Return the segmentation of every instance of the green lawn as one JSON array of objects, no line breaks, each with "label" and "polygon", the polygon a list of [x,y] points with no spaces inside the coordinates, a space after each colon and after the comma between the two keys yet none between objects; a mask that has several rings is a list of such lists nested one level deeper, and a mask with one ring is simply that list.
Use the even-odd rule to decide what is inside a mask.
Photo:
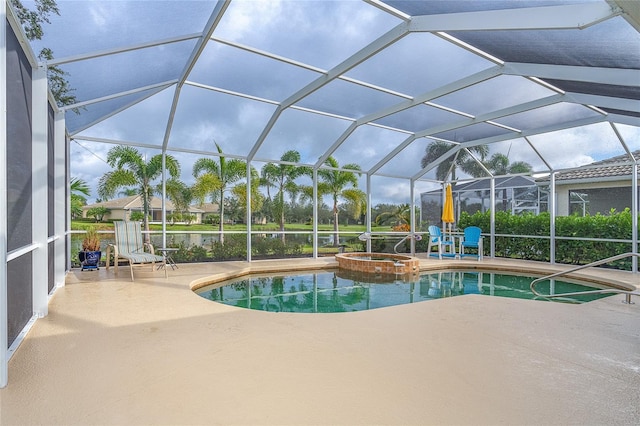
[{"label": "green lawn", "polygon": [[[172,225],[167,224],[167,231],[183,231],[187,232],[208,231],[218,231],[218,225],[198,224],[187,225],[181,224]],[[72,220],[71,227],[72,230],[86,230],[89,226],[94,226],[99,230],[113,230],[113,226],[111,222],[105,222],[97,223],[85,220]],[[312,233],[314,226],[304,224],[285,224],[285,231],[299,231]],[[347,232],[360,233],[365,232],[366,228],[364,225],[339,225],[339,232]],[[273,223],[269,223],[265,225],[252,225],[252,231],[258,231],[278,232],[280,225]],[[235,225],[224,225],[224,231],[246,231],[247,227],[243,224]],[[377,226],[372,228],[372,232],[391,232],[391,226]],[[320,232],[333,232],[333,225],[327,224],[325,225],[317,225]],[[158,224],[151,224],[149,228],[153,231],[162,231],[162,225]]]}]

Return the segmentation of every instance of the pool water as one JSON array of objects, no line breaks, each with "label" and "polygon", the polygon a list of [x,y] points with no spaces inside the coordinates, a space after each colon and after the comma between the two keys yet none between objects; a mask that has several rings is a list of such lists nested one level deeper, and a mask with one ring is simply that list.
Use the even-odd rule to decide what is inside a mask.
[{"label": "pool water", "polygon": [[[356,277],[349,275],[346,279],[341,271],[318,271],[285,275],[261,276],[248,276],[224,282],[198,290],[197,294],[207,299],[229,305],[257,310],[277,312],[328,313],[360,311],[469,294],[542,300],[531,293],[529,286],[534,277],[491,272],[467,271],[451,271],[421,274],[412,280],[393,279],[393,275],[381,280],[380,275],[361,274]],[[557,294],[590,290],[595,288],[579,284],[556,280],[539,283],[535,289],[545,294]],[[583,303],[611,295],[591,294],[560,299],[565,302]]]}]

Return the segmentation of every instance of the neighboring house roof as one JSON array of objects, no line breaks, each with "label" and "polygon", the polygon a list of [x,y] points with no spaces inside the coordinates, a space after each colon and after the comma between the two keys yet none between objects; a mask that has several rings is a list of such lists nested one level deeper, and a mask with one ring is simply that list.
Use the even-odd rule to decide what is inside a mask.
[{"label": "neighboring house roof", "polygon": [[[632,163],[634,159],[629,157],[629,155],[625,154],[592,163],[587,166],[564,172],[560,172],[556,174],[556,181],[583,181],[610,180],[617,177],[629,177],[632,173]],[[633,158],[640,158],[640,150],[632,152]],[[548,177],[543,180],[549,180]]]},{"label": "neighboring house roof", "polygon": [[[120,209],[125,210],[134,210],[142,209],[142,201],[140,196],[129,196],[83,206],[83,210],[85,210],[96,207],[105,207],[112,210],[116,210]],[[157,210],[162,209],[162,199],[158,197],[154,197],[151,199],[150,208]],[[166,200],[165,204],[166,210],[171,211],[175,209],[174,205],[170,200]],[[202,209],[192,206],[189,207],[189,212],[194,213],[204,213]]]},{"label": "neighboring house roof", "polygon": [[204,203],[199,205],[197,207],[203,211],[203,213],[219,213],[219,207],[217,203]]}]

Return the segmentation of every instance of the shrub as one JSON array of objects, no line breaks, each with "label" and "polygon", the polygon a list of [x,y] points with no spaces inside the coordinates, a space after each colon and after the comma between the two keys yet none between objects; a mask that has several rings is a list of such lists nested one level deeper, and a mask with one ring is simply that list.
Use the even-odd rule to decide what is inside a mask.
[{"label": "shrub", "polygon": [[298,256],[303,254],[303,248],[302,244],[287,240],[284,244],[280,238],[275,238],[263,236],[254,236],[252,243],[252,256],[261,257],[266,257],[270,256],[277,257],[283,257],[287,255]]},{"label": "shrub", "polygon": [[220,222],[220,216],[217,214],[209,214],[205,215],[202,221],[205,224],[218,225]]},{"label": "shrub", "polygon": [[218,241],[214,241],[212,244],[212,255],[214,260],[246,260],[246,236],[243,234],[225,234],[224,245]]},{"label": "shrub", "polygon": [[105,215],[111,212],[111,210],[105,207],[101,206],[99,207],[94,207],[87,210],[86,215],[87,217],[91,217],[95,219],[96,222],[102,222],[104,218]]},{"label": "shrub", "polygon": [[[570,264],[585,264],[623,253],[633,251],[630,243],[620,242],[572,240],[562,238],[593,238],[631,240],[632,232],[632,216],[628,208],[621,212],[611,211],[609,215],[579,216],[566,216],[556,217],[555,231],[557,236],[555,256],[556,262]],[[495,256],[548,262],[550,258],[550,214],[546,212],[537,215],[531,214],[513,215],[508,212],[496,212],[495,219],[496,234],[502,234],[506,236],[495,236]],[[462,212],[457,227],[478,226],[487,234],[490,230],[490,212],[479,212],[472,215]],[[606,266],[630,270],[631,258],[611,263]],[[489,245],[485,244],[485,251],[489,251]]]},{"label": "shrub", "polygon": [[183,242],[180,242],[177,246],[177,251],[171,253],[171,256],[176,263],[186,263],[201,262],[205,261],[210,260],[210,256],[207,249],[204,247],[196,245],[189,246]]},{"label": "shrub", "polygon": [[128,218],[132,221],[143,221],[144,219],[144,213],[140,211],[132,211],[130,214],[130,218]]}]

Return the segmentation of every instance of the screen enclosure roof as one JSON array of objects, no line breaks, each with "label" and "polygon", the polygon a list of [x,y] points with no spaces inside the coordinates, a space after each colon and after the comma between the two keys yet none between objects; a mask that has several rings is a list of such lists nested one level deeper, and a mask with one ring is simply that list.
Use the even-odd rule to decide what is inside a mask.
[{"label": "screen enclosure roof", "polygon": [[[478,159],[477,146],[487,146],[487,159],[499,152],[512,162],[523,161],[531,165],[535,174],[563,170],[621,155],[633,162],[632,152],[640,148],[640,2],[619,0],[366,1],[58,1],[61,13],[44,26],[44,38],[31,44],[35,53],[45,46],[52,49],[56,58],[45,64],[63,69],[77,100],[64,108],[68,133],[74,139],[90,146],[120,144],[184,155],[218,155],[214,140],[226,155],[260,163],[278,162],[285,151],[298,150],[302,164],[319,167],[332,155],[340,166],[356,164],[369,175],[437,182],[437,167],[456,154]],[[427,165],[420,162],[428,145],[435,142],[449,149]],[[498,172],[479,166],[486,177]]]}]

